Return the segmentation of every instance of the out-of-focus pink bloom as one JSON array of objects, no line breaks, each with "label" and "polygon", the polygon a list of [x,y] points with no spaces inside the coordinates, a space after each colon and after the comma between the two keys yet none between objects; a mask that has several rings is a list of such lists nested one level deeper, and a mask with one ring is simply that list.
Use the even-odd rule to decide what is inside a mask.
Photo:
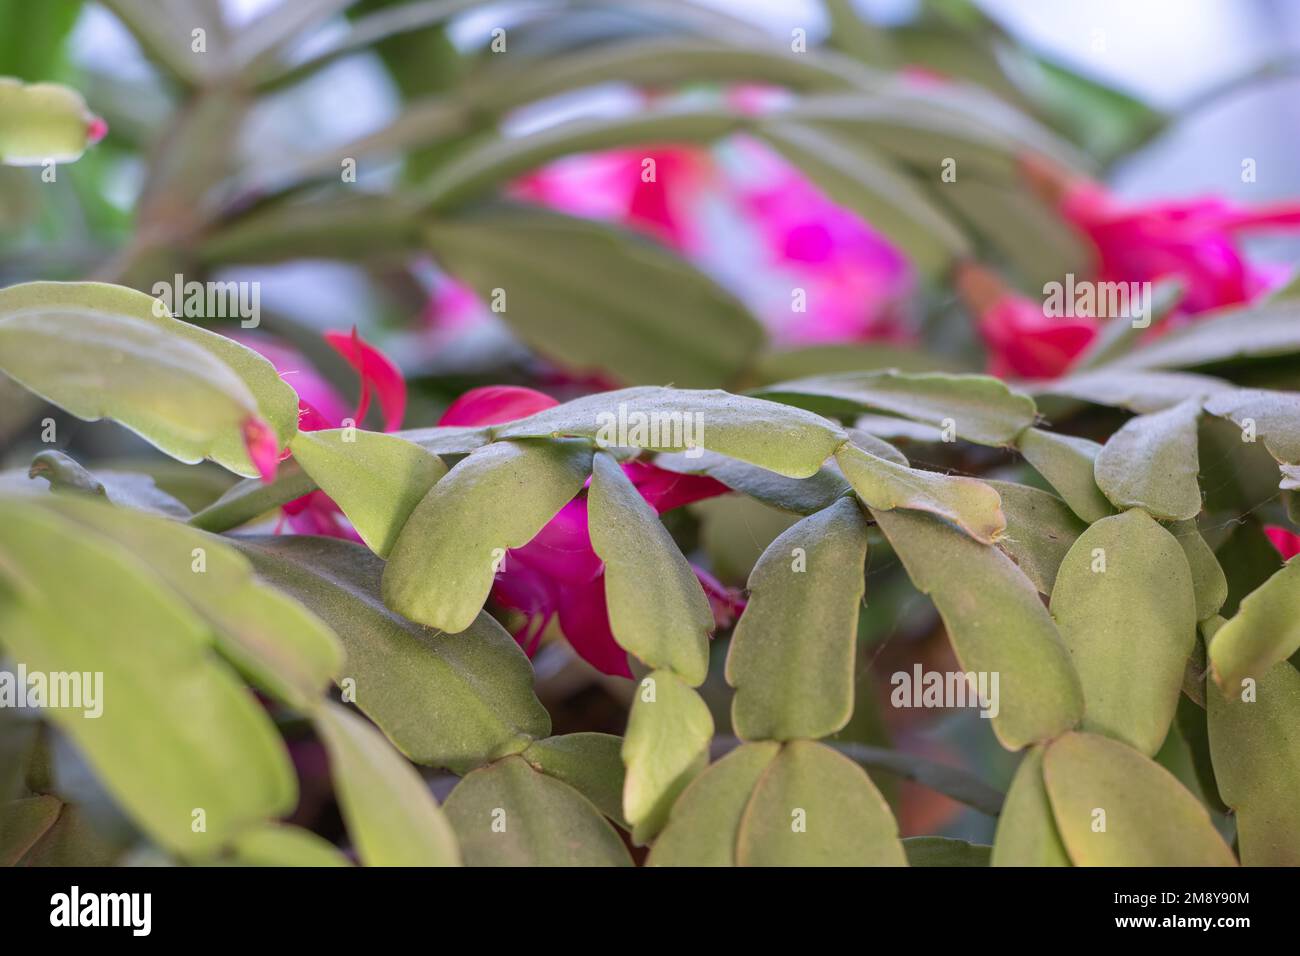
[{"label": "out-of-focus pink bloom", "polygon": [[[735,188],[742,207],[762,240],[762,270],[776,270],[783,280],[770,304],[759,312],[778,342],[789,344],[850,341],[906,340],[909,336],[906,305],[914,284],[914,275],[904,255],[853,213],[835,204],[794,166],[756,143],[740,143],[740,160],[751,171]],[[797,288],[806,293],[805,311],[795,311],[791,292]]]},{"label": "out-of-focus pink bloom", "polygon": [[[603,563],[592,547],[588,526],[587,499],[583,493],[566,504],[529,543],[508,553],[491,592],[499,605],[521,612],[523,622],[514,635],[527,653],[534,654],[547,627],[555,620],[577,654],[603,673],[631,678],[626,655],[611,633],[605,599]],[[558,404],[551,397],[524,387],[494,386],[468,391],[447,409],[438,425],[481,426],[515,420]],[[660,513],[727,492],[727,488],[709,477],[673,473],[644,462],[632,461],[622,467],[643,498]],[[716,627],[727,627],[745,605],[738,592],[727,589],[698,567],[695,571],[713,608]]]},{"label": "out-of-focus pink bloom", "polygon": [[1101,325],[1097,319],[1084,316],[1071,318],[1047,316],[1043,305],[1009,290],[992,272],[974,265],[964,265],[957,271],[956,281],[959,292],[969,308],[978,318],[978,328],[988,350],[990,371],[997,376],[1028,379],[1057,377],[1063,374],[1092,341]]},{"label": "out-of-focus pink bloom", "polygon": [[567,158],[517,180],[510,189],[513,196],[545,205],[571,215],[612,220],[646,233],[674,249],[685,253],[699,246],[700,236],[691,211],[701,191],[717,184],[717,173],[707,152],[697,147],[667,145],[643,149],[623,149]]},{"label": "out-of-focus pink bloom", "polygon": [[1300,203],[1281,203],[1251,209],[1217,198],[1124,204],[1100,184],[1076,176],[1041,158],[1027,157],[1022,165],[1030,187],[1088,239],[1095,253],[1095,280],[1106,282],[1153,282],[1166,278],[1179,279],[1186,291],[1169,321],[1172,326],[1202,312],[1247,302],[1268,289],[1276,279],[1270,271],[1247,262],[1238,243],[1244,234],[1263,230],[1300,228]]},{"label": "out-of-focus pink bloom", "polygon": [[[406,385],[400,371],[382,352],[362,340],[355,328],[351,332],[329,331],[322,336],[358,373],[361,386],[357,407],[350,411],[346,402],[300,353],[264,336],[243,334],[234,337],[269,360],[283,379],[293,387],[299,398],[299,429],[306,431],[343,427],[346,421],[361,424],[369,407],[372,393],[377,396],[387,432],[400,428],[406,404]],[[340,509],[324,492],[317,490],[285,504],[282,509],[288,523],[295,533],[347,538],[360,541],[360,537],[344,519]],[[262,463],[253,458],[265,480],[270,480]],[[245,434],[252,456],[253,448],[247,428]],[[264,446],[260,453],[265,463]]]},{"label": "out-of-focus pink bloom", "polygon": [[1289,560],[1300,552],[1300,536],[1284,527],[1271,525],[1264,528],[1264,533],[1277,550],[1284,560]]},{"label": "out-of-focus pink bloom", "polygon": [[[904,340],[911,337],[906,306],[915,280],[905,256],[854,214],[836,205],[795,167],[762,143],[746,139],[734,141],[715,153],[695,146],[611,151],[566,158],[518,180],[511,189],[514,195],[570,214],[611,221],[642,231],[689,257],[749,303],[779,343],[789,345],[839,341]],[[771,105],[770,91],[758,88],[732,91],[749,110],[761,112]],[[654,181],[645,181],[646,160],[653,160]],[[801,290],[801,302],[795,303],[795,290]]]},{"label": "out-of-focus pink bloom", "polygon": [[1168,277],[1178,278],[1186,288],[1173,321],[1177,324],[1178,318],[1249,301],[1269,287],[1269,276],[1246,261],[1237,243],[1242,233],[1268,229],[1294,229],[1300,226],[1300,204],[1280,204],[1249,211],[1217,198],[1132,205],[1121,204],[1096,183],[1086,182],[1072,185],[1060,203],[1064,217],[1088,237],[1097,252],[1099,281],[1152,282]]}]

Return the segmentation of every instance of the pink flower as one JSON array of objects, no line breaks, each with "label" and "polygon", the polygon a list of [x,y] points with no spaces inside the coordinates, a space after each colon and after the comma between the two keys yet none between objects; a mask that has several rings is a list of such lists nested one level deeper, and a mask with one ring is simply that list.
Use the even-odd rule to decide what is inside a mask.
[{"label": "pink flower", "polygon": [[[664,146],[650,149],[608,151],[565,158],[515,182],[512,195],[571,214],[615,222],[647,234],[688,257],[748,302],[780,344],[910,339],[911,325],[907,303],[916,280],[905,257],[858,216],[836,205],[792,164],[758,141],[738,139],[713,152],[697,147]],[[754,100],[753,109],[762,110],[765,92],[737,92]]]},{"label": "pink flower", "polygon": [[[554,620],[578,655],[603,673],[631,678],[626,653],[615,641],[610,628],[605,598],[603,563],[593,549],[588,529],[586,493],[573,498],[527,545],[510,551],[495,581],[491,595],[498,604],[522,613],[523,622],[514,635],[530,656],[535,652],[546,629]],[[512,386],[494,386],[468,391],[447,409],[438,425],[481,426],[511,421],[559,404],[553,398],[530,389]],[[729,489],[709,477],[674,474],[642,461],[631,461],[622,467],[644,499],[661,514],[686,504],[726,493]],[[727,627],[745,605],[738,592],[726,588],[698,567],[695,571],[713,608],[716,627]]]},{"label": "pink flower", "polygon": [[1264,528],[1265,534],[1284,560],[1289,560],[1300,552],[1300,536],[1284,527],[1271,525]]},{"label": "pink flower", "polygon": [[1090,317],[1058,318],[1046,315],[1043,305],[1008,289],[992,272],[974,265],[965,265],[959,268],[956,279],[959,292],[969,308],[978,316],[978,328],[988,350],[990,372],[997,376],[1028,379],[1057,377],[1063,374],[1092,341],[1100,327],[1099,320]]},{"label": "pink flower", "polygon": [[1269,276],[1246,261],[1237,242],[1243,233],[1272,228],[1294,229],[1300,226],[1300,204],[1281,204],[1249,211],[1217,198],[1124,206],[1095,183],[1083,182],[1070,186],[1061,200],[1061,210],[1066,219],[1086,235],[1097,251],[1099,281],[1153,282],[1166,277],[1180,279],[1187,287],[1174,319],[1249,301],[1270,286]]},{"label": "pink flower", "polygon": [[[361,391],[356,408],[350,411],[346,402],[300,353],[264,336],[245,334],[233,336],[271,361],[280,375],[293,387],[299,398],[299,429],[309,431],[343,427],[347,420],[359,425],[368,411],[372,394],[376,396],[382,412],[386,432],[400,428],[406,405],[406,385],[400,371],[383,353],[363,341],[355,328],[351,332],[329,331],[322,336],[359,374]],[[289,525],[296,533],[360,539],[344,518],[339,508],[324,492],[317,490],[285,504],[282,509]],[[246,425],[245,438],[255,462],[265,481],[274,476],[274,463],[269,464],[266,439],[250,432]],[[253,440],[260,442],[255,456]]]}]

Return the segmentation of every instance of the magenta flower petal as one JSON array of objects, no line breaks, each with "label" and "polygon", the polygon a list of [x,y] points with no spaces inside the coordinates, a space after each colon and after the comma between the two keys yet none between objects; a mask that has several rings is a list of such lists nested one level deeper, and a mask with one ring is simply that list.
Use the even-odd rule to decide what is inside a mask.
[{"label": "magenta flower petal", "polygon": [[610,628],[604,588],[604,576],[602,574],[585,584],[567,587],[561,597],[558,611],[560,626],[566,638],[577,654],[602,673],[628,678],[632,677],[625,651],[616,643]]},{"label": "magenta flower petal", "polygon": [[262,420],[253,415],[244,420],[242,428],[244,442],[251,462],[258,472],[263,482],[268,483],[274,480],[280,458],[280,450],[274,431]]},{"label": "magenta flower petal", "polygon": [[661,514],[687,504],[728,493],[730,489],[716,480],[707,476],[678,474],[641,461],[634,461],[624,465],[623,470],[645,500]]},{"label": "magenta flower petal", "polygon": [[406,384],[400,370],[385,354],[362,340],[355,327],[350,332],[330,331],[324,333],[324,338],[358,373],[361,380],[361,397],[353,419],[360,424],[368,409],[372,390],[377,397],[383,414],[385,431],[395,431],[401,427],[407,400]]},{"label": "magenta flower petal", "polygon": [[519,419],[559,404],[556,399],[532,389],[516,386],[485,386],[465,392],[448,407],[438,421],[438,426],[478,426],[498,424]]},{"label": "magenta flower petal", "polygon": [[1264,533],[1277,550],[1284,560],[1289,560],[1300,552],[1300,535],[1293,532],[1283,527],[1270,525],[1264,527]]}]

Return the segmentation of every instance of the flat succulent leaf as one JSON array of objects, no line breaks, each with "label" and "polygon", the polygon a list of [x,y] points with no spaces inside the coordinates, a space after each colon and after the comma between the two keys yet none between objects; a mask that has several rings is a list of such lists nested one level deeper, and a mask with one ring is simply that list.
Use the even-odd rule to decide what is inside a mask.
[{"label": "flat succulent leaf", "polygon": [[1000,538],[1005,531],[1006,523],[998,493],[985,482],[975,479],[913,469],[876,456],[853,445],[845,444],[836,453],[836,460],[858,497],[876,513],[898,509],[926,512],[949,521],[976,541],[990,543]]},{"label": "flat succulent leaf", "polygon": [[48,795],[37,795],[9,801],[0,805],[0,866],[15,867],[55,824],[65,804],[57,797]]},{"label": "flat succulent leaf", "polygon": [[655,841],[647,860],[648,866],[735,866],[737,842],[741,819],[755,787],[765,770],[781,749],[775,741],[742,744],[702,771],[690,784],[673,805],[667,825]]},{"label": "flat succulent leaf", "polygon": [[921,273],[936,276],[956,258],[970,253],[968,240],[946,214],[930,200],[914,180],[866,148],[850,144],[829,132],[777,119],[759,124],[756,134],[793,163],[834,202],[857,213],[902,250]]},{"label": "flat succulent leaf", "polygon": [[276,823],[268,823],[253,827],[239,834],[232,843],[232,851],[237,865],[281,867],[344,867],[350,865],[348,859],[334,846],[313,832],[300,827]]},{"label": "flat succulent leaf", "polygon": [[1171,523],[1169,529],[1178,541],[1183,550],[1191,572],[1196,604],[1196,618],[1198,622],[1204,621],[1218,614],[1228,597],[1228,584],[1226,576],[1214,553],[1202,535],[1195,521],[1189,520]]},{"label": "flat succulent leaf", "polygon": [[303,536],[230,538],[248,557],[260,576],[300,601],[333,628],[343,644],[347,658],[341,676],[358,708],[376,723],[404,755],[416,762],[463,772],[499,756],[524,750],[533,739],[550,735],[550,718],[532,691],[533,671],[520,647],[491,616],[481,614],[464,634],[445,634],[409,621],[385,607],[379,597],[382,562],[362,546],[349,541]]},{"label": "flat succulent leaf", "polygon": [[1097,521],[1079,536],[1061,565],[1051,597],[1051,612],[1081,681],[1085,706],[1082,728],[1123,741],[1148,757],[1155,754],[1167,735],[1180,695],[1184,668],[1196,639],[1195,593],[1188,563],[1178,540],[1143,511],[1136,509]]},{"label": "flat succulent leaf", "polygon": [[648,843],[663,826],[674,802],[683,790],[708,762],[708,748],[714,729],[712,716],[702,698],[674,674],[666,671],[653,671],[640,682],[631,710],[621,752],[626,771],[623,793],[623,814],[633,826],[633,840],[639,844]]},{"label": "flat succulent leaf", "polygon": [[259,687],[292,706],[303,710],[314,704],[339,673],[343,663],[343,649],[333,631],[305,606],[258,579],[247,559],[223,539],[168,520],[105,507],[91,500],[63,497],[47,505],[87,534],[124,546],[151,569],[161,583],[186,602],[210,627],[218,650]]},{"label": "flat succulent leaf", "polygon": [[593,803],[605,816],[625,829],[632,829],[624,815],[622,806],[625,772],[621,754],[622,738],[604,733],[578,732],[534,741],[521,755],[536,770],[560,780],[572,787]]},{"label": "flat succulent leaf", "polygon": [[902,843],[909,867],[982,867],[990,865],[991,846],[975,844],[963,840],[936,836],[919,836],[902,839]]},{"label": "flat succulent leaf", "polygon": [[1243,699],[1247,690],[1239,685],[1227,696],[1212,691],[1207,694],[1208,734],[1215,778],[1222,799],[1235,810],[1238,844],[1243,865],[1300,866],[1300,724],[1300,674],[1290,662],[1282,661],[1257,673],[1251,699]]},{"label": "flat succulent leaf", "polygon": [[438,426],[427,428],[406,430],[392,433],[396,436],[417,444],[436,455],[452,455],[467,454],[492,442],[492,431],[491,427],[446,426]]},{"label": "flat succulent leaf", "polygon": [[937,373],[911,373],[890,369],[874,371],[830,374],[784,382],[764,387],[758,394],[802,405],[805,399],[823,399],[810,407],[833,414],[869,411],[882,411],[940,428],[951,427],[954,439],[998,447],[1013,443],[1019,434],[1034,423],[1037,410],[1032,399],[990,376]]},{"label": "flat succulent leaf", "polygon": [[1043,746],[1036,746],[1027,750],[1015,773],[999,816],[989,866],[1071,866],[1070,860],[1058,832],[1043,777]]},{"label": "flat succulent leaf", "polygon": [[1152,370],[1103,368],[1048,381],[1038,386],[1035,393],[1073,398],[1092,404],[1125,409],[1140,414],[1158,412],[1189,400],[1203,400],[1217,393],[1233,389],[1230,383],[1213,377],[1189,373]]},{"label": "flat succulent leaf", "polygon": [[839,498],[851,493],[851,487],[836,467],[829,463],[811,477],[803,479],[789,478],[764,469],[711,452],[704,452],[694,458],[680,452],[657,455],[654,460],[655,466],[681,474],[707,475],[730,488],[771,507],[795,514],[810,515],[830,506]]},{"label": "flat succulent leaf", "polygon": [[684,386],[705,386],[734,378],[753,358],[765,339],[762,327],[739,300],[679,256],[615,225],[564,216],[539,209],[504,207],[439,220],[426,230],[427,245],[442,265],[489,301],[505,296],[500,315],[527,345],[575,370],[600,370],[628,384],[671,382]]},{"label": "flat succulent leaf", "polygon": [[419,773],[405,761],[369,722],[342,706],[328,701],[315,714],[316,725],[329,755],[331,774],[349,835],[363,864],[370,866],[456,866],[461,860],[453,830]]},{"label": "flat succulent leaf", "polygon": [[316,485],[295,461],[290,460],[281,464],[274,480],[268,483],[258,478],[248,478],[231,486],[214,501],[190,517],[188,523],[196,528],[215,533],[231,530],[259,518],[316,489]]},{"label": "flat succulent leaf", "polygon": [[171,317],[154,298],[127,288],[97,283],[34,282],[0,290],[0,369],[35,393],[85,420],[114,419],[178,460],[193,463],[207,457],[246,477],[258,476],[246,452],[243,427],[250,417],[269,423],[281,446],[297,431],[298,398],[269,362],[233,340]]},{"label": "flat succulent leaf", "polygon": [[1277,663],[1291,657],[1300,647],[1300,561],[1293,558],[1252,592],[1243,598],[1234,616],[1218,628],[1208,646],[1209,659],[1215,681],[1227,696],[1232,697],[1238,695],[1244,678],[1259,679]]},{"label": "flat succulent leaf", "polygon": [[[285,747],[263,709],[213,650],[208,626],[193,610],[156,580],[149,568],[127,549],[91,535],[54,512],[15,498],[0,502],[0,522],[6,528],[0,563],[21,569],[21,584],[0,591],[0,633],[9,654],[32,671],[103,674],[98,717],[86,717],[87,709],[50,708],[47,716],[73,740],[108,793],[150,837],[166,848],[185,857],[210,857],[245,826],[290,812],[296,799],[296,784]],[[194,831],[195,809],[204,811],[205,832]],[[65,598],[68,581],[77,581],[76,600]]]},{"label": "flat succulent leaf", "polygon": [[512,756],[467,774],[450,794],[444,808],[460,842],[468,866],[631,866],[631,858],[614,828],[586,798],[564,782],[534,770],[522,757]]},{"label": "flat succulent leaf", "polygon": [[76,161],[90,144],[91,125],[94,119],[80,93],[68,87],[51,83],[24,83],[16,78],[0,76],[0,164],[12,166],[34,166],[48,162],[69,163]]},{"label": "flat succulent leaf", "polygon": [[1219,393],[1209,399],[1204,406],[1208,414],[1228,419],[1244,429],[1250,427],[1252,439],[1256,436],[1263,441],[1270,454],[1282,465],[1294,465],[1300,462],[1300,394],[1252,389],[1242,389]]},{"label": "flat succulent leaf", "polygon": [[1010,482],[990,481],[990,485],[999,493],[1007,523],[1006,533],[998,542],[998,546],[1009,555],[1042,594],[1051,595],[1059,566],[1076,539],[1087,527],[1060,498],[1036,488]]},{"label": "flat succulent leaf", "polygon": [[1047,480],[1071,509],[1086,523],[1114,513],[1114,508],[1098,486],[1095,476],[1095,460],[1102,446],[1087,439],[1030,428],[1021,433],[1018,440],[1018,448],[1027,461]]},{"label": "flat succulent leaf", "polygon": [[1029,579],[998,548],[982,545],[929,516],[899,511],[871,512],[917,588],[931,597],[945,624],[958,661],[966,673],[998,674],[998,714],[990,717],[995,734],[1003,745],[1012,750],[1053,737],[1077,724],[1083,713],[1083,697],[1079,681],[1056,627]]},{"label": "flat succulent leaf", "polygon": [[732,636],[726,664],[726,681],[737,690],[732,699],[732,723],[737,735],[746,740],[820,738],[842,730],[853,714],[858,616],[864,593],[868,526],[856,501],[843,497],[827,509],[797,522],[769,545],[748,579],[749,600]]},{"label": "flat succulent leaf", "polygon": [[1173,330],[1113,361],[1109,367],[1181,369],[1203,367],[1242,359],[1292,355],[1300,352],[1300,325],[1296,321],[1296,302],[1284,300],[1259,304],[1246,309],[1228,308]]},{"label": "flat succulent leaf", "polygon": [[1095,475],[1098,487],[1118,509],[1141,507],[1153,516],[1165,520],[1192,519],[1201,509],[1201,497],[1198,479],[1197,423],[1200,413],[1200,401],[1193,399],[1163,411],[1137,416],[1112,435],[1095,458]]},{"label": "flat succulent leaf", "polygon": [[497,428],[496,439],[572,436],[591,438],[604,447],[619,446],[641,448],[657,452],[693,451],[691,444],[793,478],[808,478],[816,474],[828,458],[848,437],[843,428],[817,415],[779,403],[713,390],[680,389],[649,386],[604,392],[586,396]]},{"label": "flat succulent leaf", "polygon": [[673,671],[692,687],[702,683],[708,670],[708,636],[714,626],[713,614],[699,581],[657,515],[611,456],[601,452],[596,454],[588,499],[588,518],[592,547],[604,563],[605,593],[611,631],[620,646],[651,667]]},{"label": "flat succulent leaf", "polygon": [[581,489],[591,469],[591,449],[583,443],[544,441],[516,442],[497,442],[467,455],[432,487],[410,515],[393,546],[383,576],[383,600],[392,609],[414,621],[456,634],[471,626],[481,610],[509,550],[527,544]]},{"label": "flat succulent leaf", "polygon": [[1205,807],[1166,769],[1124,744],[1097,734],[1070,732],[1047,745],[1043,763],[1044,779],[1058,829],[1073,864],[1082,866],[1235,866],[1233,853],[1214,828]]},{"label": "flat succulent leaf", "polygon": [[344,428],[297,433],[290,446],[295,458],[316,483],[343,511],[368,547],[381,557],[387,557],[408,517],[425,495],[448,471],[440,458],[414,443],[387,434]]},{"label": "flat succulent leaf", "polygon": [[737,839],[736,858],[741,866],[906,866],[907,862],[895,820],[885,800],[862,768],[832,749],[813,741],[786,742],[760,775],[741,818]]}]

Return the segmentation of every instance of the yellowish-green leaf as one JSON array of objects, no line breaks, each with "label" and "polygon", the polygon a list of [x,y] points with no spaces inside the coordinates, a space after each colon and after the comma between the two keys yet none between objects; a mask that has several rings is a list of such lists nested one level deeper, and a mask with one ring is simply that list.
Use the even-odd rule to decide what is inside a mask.
[{"label": "yellowish-green leaf", "polygon": [[1044,779],[1057,827],[1072,862],[1080,866],[1235,866],[1233,853],[1215,829],[1204,806],[1166,769],[1124,744],[1097,734],[1069,732],[1047,746],[1043,764]]},{"label": "yellowish-green leaf", "polygon": [[1037,411],[1032,399],[990,376],[935,373],[907,373],[889,369],[876,371],[839,373],[789,381],[765,387],[760,394],[832,414],[868,411],[882,411],[949,430],[954,439],[992,446],[1011,445],[1020,433],[1034,423]]},{"label": "yellowish-green leaf", "polygon": [[245,448],[244,427],[252,418],[265,420],[282,446],[297,432],[298,398],[267,360],[229,338],[172,318],[157,299],[127,288],[97,283],[36,282],[0,289],[0,368],[27,388],[84,420],[114,419],[178,460],[194,463],[207,457],[244,476],[257,476]]},{"label": "yellowish-green leaf", "polygon": [[1227,695],[1236,697],[1245,678],[1259,679],[1276,663],[1287,659],[1300,648],[1300,561],[1292,559],[1242,600],[1236,614],[1217,630],[1209,644],[1209,656],[1215,680]]},{"label": "yellowish-green leaf", "polygon": [[237,836],[231,845],[235,860],[239,865],[279,867],[341,867],[350,865],[348,860],[338,849],[311,831],[299,827],[275,823],[269,823],[253,827]]},{"label": "yellowish-green leaf", "polygon": [[622,739],[609,734],[590,732],[580,732],[536,740],[522,754],[532,767],[569,785],[588,799],[607,817],[626,829],[631,829],[624,816],[622,803],[625,775],[621,754]]},{"label": "yellowish-green leaf", "polygon": [[1248,689],[1239,686],[1229,695],[1207,693],[1208,730],[1215,779],[1223,800],[1235,810],[1239,848],[1244,865],[1279,866],[1300,866],[1300,725],[1300,674],[1290,662],[1282,661],[1257,674],[1249,701],[1243,698]]},{"label": "yellowish-green leaf", "polygon": [[355,429],[332,429],[298,433],[291,443],[291,450],[301,466],[344,512],[369,548],[382,557],[387,557],[408,517],[425,495],[447,471],[440,458],[418,445],[394,436]]},{"label": "yellowish-green leaf", "polygon": [[764,770],[743,813],[737,839],[737,860],[741,866],[907,866],[896,822],[886,802],[862,768],[836,751],[813,741],[788,741]]},{"label": "yellowish-green leaf", "polygon": [[695,778],[673,805],[667,825],[655,841],[647,861],[649,866],[704,866],[719,867],[736,865],[737,840],[742,816],[759,779],[780,750],[780,744],[767,741],[743,744],[709,766]]},{"label": "yellowish-green leaf", "polygon": [[1086,523],[1114,513],[1114,509],[1097,485],[1094,470],[1094,462],[1102,446],[1086,439],[1052,433],[1031,427],[1020,434],[1017,446],[1025,458],[1052,486],[1075,513]]},{"label": "yellowish-green leaf", "polygon": [[647,386],[592,394],[497,428],[496,438],[579,436],[593,439],[603,446],[623,446],[665,452],[707,449],[794,478],[811,478],[847,436],[842,428],[820,416],[779,403],[713,390],[693,390]]},{"label": "yellowish-green leaf", "polygon": [[986,483],[976,479],[917,470],[873,455],[853,445],[846,444],[837,451],[836,460],[855,492],[874,513],[899,509],[926,512],[949,521],[978,542],[992,543],[1005,533],[1006,523],[998,493]]},{"label": "yellowish-green leaf", "polygon": [[[210,857],[246,826],[290,812],[296,800],[296,784],[285,747],[262,707],[214,652],[209,627],[181,598],[168,592],[146,564],[125,548],[84,530],[46,507],[33,507],[29,499],[0,500],[0,524],[5,528],[0,563],[22,569],[18,587],[0,591],[0,635],[9,654],[35,672],[102,675],[102,682],[83,677],[83,708],[49,708],[46,713],[75,743],[111,796],[151,838],[170,850],[186,857]],[[194,828],[195,810],[203,810],[204,830]],[[68,597],[68,582],[76,582],[75,600]]]},{"label": "yellowish-green leaf", "polygon": [[749,600],[732,637],[726,667],[726,681],[737,690],[732,701],[732,721],[737,735],[746,740],[820,738],[836,732],[846,726],[853,712],[858,615],[864,592],[867,526],[856,500],[843,497],[826,510],[802,520],[773,540],[748,578]]},{"label": "yellowish-green leaf", "polygon": [[414,621],[456,634],[468,628],[478,615],[509,550],[528,543],[582,487],[591,469],[591,449],[583,443],[510,441],[491,444],[466,456],[426,494],[404,525],[392,549],[383,577],[384,603]]},{"label": "yellowish-green leaf", "polygon": [[1051,593],[1059,567],[1067,552],[1086,527],[1060,498],[1036,488],[1009,482],[989,481],[990,485],[998,492],[1007,523],[1006,533],[997,545],[1009,554],[1042,595]]},{"label": "yellowish-green leaf", "polygon": [[872,512],[917,588],[930,596],[944,621],[958,660],[966,673],[998,675],[997,715],[990,718],[999,741],[1010,750],[1051,738],[1076,725],[1083,713],[1083,695],[1077,676],[1056,627],[1032,583],[1000,549],[978,543],[932,517],[900,511]]},{"label": "yellowish-green leaf", "polygon": [[1051,867],[1071,865],[1057,829],[1043,778],[1043,746],[1034,746],[1027,751],[1017,769],[999,815],[990,864],[994,866],[1013,866]]},{"label": "yellowish-green leaf", "polygon": [[630,713],[622,750],[626,773],[623,794],[624,815],[633,826],[633,838],[640,845],[650,841],[666,822],[671,807],[682,791],[707,763],[709,742],[714,728],[711,713],[699,695],[669,671],[653,671],[641,681]]},{"label": "yellowish-green leaf", "polygon": [[1095,522],[1074,543],[1062,564],[1051,596],[1051,611],[1081,681],[1085,706],[1082,728],[1122,740],[1146,756],[1154,755],[1165,739],[1178,702],[1185,666],[1196,636],[1195,596],[1190,569],[1179,542],[1145,512],[1135,509]]},{"label": "yellowish-green leaf", "polygon": [[532,740],[550,735],[550,718],[532,690],[533,672],[517,642],[492,618],[483,612],[463,634],[445,634],[412,622],[385,608],[379,596],[382,562],[360,544],[310,535],[231,538],[251,560],[259,575],[306,605],[330,625],[345,645],[346,663],[342,676],[357,706],[379,726],[405,756],[418,763],[448,768],[460,774],[495,758],[524,750]]},{"label": "yellowish-green leaf", "polygon": [[73,89],[53,83],[26,84],[12,77],[0,77],[0,164],[16,166],[40,165],[47,162],[68,163],[76,161],[90,144],[89,134],[95,118],[90,112],[81,94]]},{"label": "yellowish-green leaf", "polygon": [[513,755],[469,774],[456,786],[444,807],[460,842],[468,866],[630,866],[632,862],[624,844],[612,826],[588,800],[566,783],[534,770],[525,759]]},{"label": "yellowish-green leaf", "polygon": [[347,828],[361,861],[367,866],[454,866],[460,864],[460,855],[452,829],[421,776],[391,746],[381,733],[365,720],[340,705],[328,701],[316,713],[316,725],[329,755],[331,774]]},{"label": "yellowish-green leaf", "polygon": [[1219,612],[1228,597],[1228,585],[1226,576],[1214,553],[1200,532],[1196,521],[1190,520],[1170,524],[1170,531],[1182,547],[1191,572],[1196,602],[1196,617],[1198,622],[1211,618]]},{"label": "yellowish-green leaf", "polygon": [[1096,484],[1118,509],[1140,507],[1161,520],[1192,519],[1201,509],[1201,496],[1198,481],[1197,425],[1200,414],[1200,401],[1193,399],[1162,411],[1135,417],[1110,437],[1095,459]]},{"label": "yellowish-green leaf", "polygon": [[708,670],[708,635],[714,625],[713,614],[697,577],[651,506],[642,497],[614,459],[605,453],[597,453],[588,498],[588,518],[592,547],[605,564],[605,592],[611,630],[619,645],[649,666],[672,671],[693,687],[703,682]]},{"label": "yellowish-green leaf", "polygon": [[313,706],[342,668],[343,652],[338,639],[328,626],[304,606],[256,578],[248,560],[219,537],[208,535],[176,522],[105,507],[92,500],[63,497],[47,505],[82,528],[82,533],[102,536],[106,544],[115,541],[129,550],[210,625],[218,649],[259,687],[299,710]]}]

